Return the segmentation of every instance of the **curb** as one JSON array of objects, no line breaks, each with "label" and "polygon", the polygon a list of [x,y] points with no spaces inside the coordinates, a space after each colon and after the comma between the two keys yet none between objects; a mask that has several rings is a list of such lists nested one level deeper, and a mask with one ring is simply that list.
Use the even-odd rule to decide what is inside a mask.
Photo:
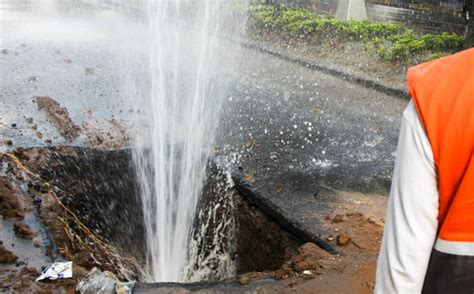
[{"label": "curb", "polygon": [[245,40],[228,39],[232,41],[240,43],[244,47],[250,49],[259,51],[277,58],[286,61],[318,71],[322,72],[355,84],[378,91],[397,98],[410,99],[410,96],[406,89],[398,87],[394,87],[386,84],[378,80],[363,75],[351,73],[323,63],[299,57],[293,56],[287,53],[268,48],[259,43]]}]

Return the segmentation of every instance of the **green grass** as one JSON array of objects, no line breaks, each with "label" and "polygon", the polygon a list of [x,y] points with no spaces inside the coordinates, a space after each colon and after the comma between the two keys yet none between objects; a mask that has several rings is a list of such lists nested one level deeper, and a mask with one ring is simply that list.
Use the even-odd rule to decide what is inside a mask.
[{"label": "green grass", "polygon": [[440,56],[448,52],[455,51],[462,48],[464,41],[464,37],[454,33],[428,34],[416,34],[411,30],[402,25],[379,22],[359,21],[340,21],[325,15],[316,15],[305,9],[288,7],[276,7],[272,5],[251,5],[250,10],[250,18],[255,28],[276,32],[282,36],[291,37],[305,36],[317,38],[321,40],[325,38],[336,38],[342,41],[347,40],[352,40],[364,42],[367,48],[373,48],[382,59],[392,62],[402,60],[415,55],[426,55],[427,60],[433,54]]}]

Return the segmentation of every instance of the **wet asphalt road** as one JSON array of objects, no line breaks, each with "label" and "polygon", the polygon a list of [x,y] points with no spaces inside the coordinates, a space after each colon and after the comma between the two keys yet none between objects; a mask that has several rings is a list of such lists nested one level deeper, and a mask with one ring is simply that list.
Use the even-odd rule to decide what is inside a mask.
[{"label": "wet asphalt road", "polygon": [[[68,142],[54,130],[32,100],[33,96],[49,96],[68,109],[71,119],[80,126],[87,122],[100,125],[113,118],[124,121],[131,120],[130,102],[124,100],[120,93],[124,86],[120,82],[120,70],[116,52],[121,50],[121,40],[118,33],[120,23],[116,14],[106,10],[91,10],[86,7],[73,9],[66,1],[5,1],[1,2],[2,17],[0,21],[1,34],[0,75],[0,150],[7,148],[4,139],[13,139],[14,146],[45,146],[45,139],[51,139],[54,145],[83,145],[84,136],[73,142]],[[37,131],[43,133],[43,139],[36,135]],[[30,117],[34,119],[32,124],[25,120]],[[38,125],[36,130],[32,129],[33,124]]]},{"label": "wet asphalt road", "polygon": [[[229,99],[225,102],[218,143],[222,149],[237,151],[249,174],[253,172],[258,179],[267,170],[272,172],[310,175],[329,185],[360,190],[386,189],[390,178],[401,113],[407,102],[276,58],[257,51],[243,49],[229,67],[231,79]],[[69,143],[58,136],[31,100],[33,96],[49,95],[67,108],[73,121],[80,125],[89,120],[111,119],[128,120],[135,118],[130,113],[132,100],[122,97],[121,71],[117,55],[121,49],[119,35],[120,18],[110,10],[73,9],[66,5],[44,8],[31,15],[26,8],[34,9],[33,4],[17,4],[13,1],[2,1],[4,16],[2,20],[2,53],[0,57],[1,84],[0,89],[0,124],[2,137],[13,138],[16,146],[42,145],[45,141],[38,138],[24,118],[32,117],[45,138],[52,138],[55,144],[81,144],[81,140]]]},{"label": "wet asphalt road", "polygon": [[[322,189],[388,193],[401,115],[408,101],[350,83],[338,78],[275,58],[260,52],[242,48],[235,60],[230,60],[227,74],[231,77],[230,89],[219,125],[216,150],[218,157],[226,160],[237,159],[231,166],[235,174],[239,174],[270,202],[280,208],[286,217],[309,231],[318,232],[318,219],[304,217],[315,211],[325,211],[327,199],[318,198]],[[10,1],[2,1],[0,72],[0,151],[20,146],[45,146],[45,138],[51,138],[54,145],[83,145],[84,137],[69,143],[58,135],[32,101],[33,96],[49,95],[67,108],[73,121],[80,125],[89,122],[99,125],[113,118],[126,123],[137,117],[129,112],[134,99],[126,99],[121,94],[125,86],[121,81],[121,68],[116,53],[121,50],[119,31],[121,23],[116,13],[107,9],[91,10],[87,7],[71,9],[63,4],[29,11],[34,3]],[[27,121],[31,116],[44,137],[40,139]],[[4,144],[7,139],[13,140],[14,146]]]},{"label": "wet asphalt road", "polygon": [[400,118],[407,101],[403,99],[390,96],[327,75],[323,73],[292,64],[252,50],[242,50],[243,57],[239,62],[240,76],[235,78],[240,82],[225,110],[227,111],[223,124],[222,141],[235,148],[241,147],[245,152],[241,153],[245,174],[265,182],[270,178],[296,178],[329,186],[333,188],[368,192],[375,191],[386,192],[389,186],[397,140]]}]

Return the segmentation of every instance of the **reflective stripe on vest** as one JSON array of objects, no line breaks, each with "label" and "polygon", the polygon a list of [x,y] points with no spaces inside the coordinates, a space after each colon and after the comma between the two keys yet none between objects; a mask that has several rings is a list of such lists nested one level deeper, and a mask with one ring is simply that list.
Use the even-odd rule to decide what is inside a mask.
[{"label": "reflective stripe on vest", "polygon": [[454,254],[460,252],[465,255],[474,255],[474,91],[474,48],[450,56],[410,68],[408,72],[408,88],[413,99],[431,145],[438,174],[439,202],[439,212],[438,217],[439,229],[438,234],[439,240],[436,244],[438,251]]},{"label": "reflective stripe on vest", "polygon": [[459,255],[466,256],[473,256],[474,258],[474,242],[451,241],[449,241],[443,240],[439,238],[436,242],[434,247],[437,251],[449,254]]}]

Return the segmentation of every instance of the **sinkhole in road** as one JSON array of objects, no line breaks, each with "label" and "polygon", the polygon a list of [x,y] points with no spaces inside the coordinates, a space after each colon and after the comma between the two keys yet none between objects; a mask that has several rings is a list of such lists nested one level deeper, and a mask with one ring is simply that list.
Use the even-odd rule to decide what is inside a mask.
[{"label": "sinkhole in road", "polygon": [[[110,151],[73,147],[59,147],[57,148],[37,148],[22,151],[18,157],[28,161],[30,167],[56,194],[71,217],[65,217],[69,239],[67,241],[68,255],[82,267],[89,269],[95,266],[115,273],[120,277],[133,278],[147,283],[146,248],[146,234],[143,222],[142,206],[135,177],[131,150],[118,150]],[[219,170],[215,163],[209,165],[207,179],[203,189],[194,227],[192,242],[188,256],[188,266],[182,270],[187,282],[218,281],[231,278],[244,273],[270,271],[277,270],[286,260],[291,252],[295,252],[303,242],[285,229],[244,195],[240,193],[229,183],[230,177]],[[85,255],[89,258],[76,258]],[[84,236],[75,238],[75,234]]]}]

